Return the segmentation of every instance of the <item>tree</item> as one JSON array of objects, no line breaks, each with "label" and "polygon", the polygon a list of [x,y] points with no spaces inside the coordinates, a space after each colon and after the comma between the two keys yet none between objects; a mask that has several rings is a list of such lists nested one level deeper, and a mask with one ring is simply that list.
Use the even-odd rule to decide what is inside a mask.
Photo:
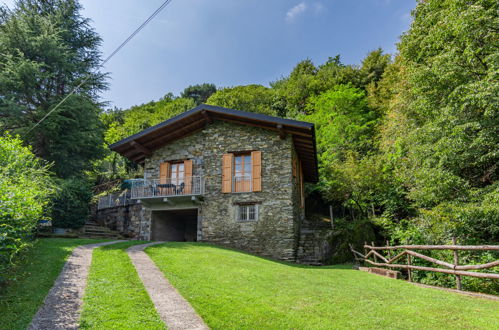
[{"label": "tree", "polygon": [[181,94],[181,98],[188,98],[193,99],[196,105],[199,105],[206,102],[210,96],[218,90],[214,84],[204,83],[203,84],[191,85],[183,90]]},{"label": "tree", "polygon": [[45,162],[35,156],[28,147],[23,146],[20,139],[6,135],[0,138],[0,282],[7,266],[14,260],[15,256],[28,247],[39,220],[44,219],[45,209],[50,201],[50,197],[54,190],[54,185],[52,181],[48,167]]},{"label": "tree", "polygon": [[[98,48],[102,40],[89,25],[89,20],[80,15],[81,7],[77,0],[19,0],[11,11],[6,7],[0,8],[0,99],[0,130],[8,130],[20,134],[26,142],[33,146],[35,154],[54,163],[53,169],[61,178],[79,174],[91,168],[91,161],[99,158],[102,154],[103,129],[99,121],[99,113],[98,92],[105,88],[105,75],[99,72],[100,56]],[[38,122],[58,103],[84,79],[89,80],[80,87],[79,91],[35,128],[29,131]]]},{"label": "tree", "polygon": [[454,1],[428,1],[419,3],[414,13],[414,21],[410,29],[402,38],[399,48],[401,57],[408,73],[407,87],[402,93],[405,106],[404,112],[409,124],[408,131],[396,142],[402,146],[407,146],[406,153],[407,160],[401,166],[410,187],[410,196],[420,207],[432,207],[441,202],[459,199],[468,199],[470,190],[484,188],[496,182],[499,157],[496,151],[499,140],[499,122],[497,112],[499,108],[499,83],[497,79],[499,53],[496,41],[498,36],[496,27],[499,5],[496,1],[473,1],[472,6],[467,0]]},{"label": "tree", "polygon": [[219,90],[215,93],[207,100],[207,104],[230,108],[239,110],[272,115],[276,114],[272,107],[273,101],[273,91],[265,86],[252,84],[254,85],[239,86],[228,88],[224,88]]},{"label": "tree", "polygon": [[320,179],[320,188],[326,201],[331,201],[364,211],[363,200],[372,200],[375,189],[374,181],[379,180],[378,169],[374,165],[361,160],[374,151],[374,136],[378,119],[377,114],[368,107],[367,99],[364,91],[349,85],[339,85],[334,88],[319,95],[310,98],[306,109],[313,109],[309,115],[301,115],[299,119],[312,122],[316,125],[317,150],[319,162]]},{"label": "tree", "polygon": [[[105,144],[111,144],[184,112],[195,106],[194,100],[190,98],[175,98],[172,94],[168,93],[158,101],[153,101],[142,105],[130,107],[130,109],[109,111],[102,114],[101,119],[106,126],[105,139]],[[100,183],[110,180],[131,176],[138,174],[138,167],[125,158],[116,153],[108,151],[105,157],[94,163],[94,181]]]}]

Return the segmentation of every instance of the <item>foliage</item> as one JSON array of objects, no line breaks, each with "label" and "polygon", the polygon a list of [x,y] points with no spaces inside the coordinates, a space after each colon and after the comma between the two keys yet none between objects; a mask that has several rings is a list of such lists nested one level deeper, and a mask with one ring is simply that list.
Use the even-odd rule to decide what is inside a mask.
[{"label": "foliage", "polygon": [[320,188],[326,201],[335,201],[353,206],[359,212],[364,213],[365,203],[372,200],[378,182],[381,178],[379,168],[362,158],[373,150],[373,138],[378,118],[375,112],[368,107],[367,99],[363,90],[346,85],[337,85],[332,89],[319,95],[310,98],[305,110],[311,114],[298,117],[301,119],[315,124],[317,131],[316,136],[320,175]]},{"label": "foliage", "polygon": [[38,221],[44,218],[44,209],[48,204],[53,188],[53,183],[50,177],[47,164],[34,156],[30,148],[22,145],[22,141],[18,138],[14,138],[7,135],[0,138],[0,283],[7,267],[11,265],[15,257],[29,246],[36,228]]},{"label": "foliage", "polygon": [[93,253],[92,265],[89,272],[88,283],[83,302],[80,329],[123,329],[130,328],[153,329],[165,329],[165,325],[159,316],[145,288],[125,250],[131,246],[146,243],[134,241],[110,245],[96,249]]},{"label": "foliage", "polygon": [[[353,270],[351,265],[317,267],[278,262],[236,251],[199,243],[169,243],[150,247],[145,251],[174,286],[186,298],[210,328],[219,329],[303,329],[344,328],[349,329],[382,328],[488,328],[496,320],[497,302],[431,289],[418,287],[402,281],[395,281],[375,275]],[[356,317],[351,317],[354,309]]]},{"label": "foliage", "polygon": [[61,228],[79,228],[84,225],[89,216],[89,204],[92,197],[92,192],[90,184],[86,181],[78,178],[71,178],[64,180],[60,180],[58,190],[52,201],[51,216],[53,220],[53,226]]},{"label": "foliage", "polygon": [[[80,15],[81,7],[77,0],[18,0],[12,10],[5,7],[0,8],[0,97],[0,130],[8,130],[21,135],[26,142],[33,146],[34,153],[42,158],[54,162],[53,169],[59,177],[81,175],[82,171],[91,169],[91,161],[102,157],[102,135],[103,129],[98,119],[99,107],[96,94],[105,88],[104,75],[98,71],[100,63],[100,55],[98,49],[102,40],[89,25],[89,20]],[[77,95],[71,97],[37,127],[29,131],[71,91],[80,84],[83,78],[87,80],[79,89]]]},{"label": "foliage", "polygon": [[271,89],[260,85],[248,85],[246,86],[239,86],[220,89],[207,100],[207,104],[245,111],[265,114],[270,115],[276,115],[272,108],[273,98],[273,93]]},{"label": "foliage", "polygon": [[272,83],[272,87],[276,90],[277,97],[273,107],[280,110],[276,111],[283,116],[294,118],[305,112],[309,98],[335,88],[338,85],[350,84],[354,87],[361,89],[365,89],[370,85],[375,86],[380,79],[385,69],[391,61],[391,56],[383,53],[380,48],[369,53],[363,61],[361,66],[346,65],[341,62],[339,55],[329,58],[327,62],[317,67],[309,59],[299,62],[292,71],[289,76]]},{"label": "foliage", "polygon": [[183,98],[188,98],[193,99],[196,105],[199,105],[206,102],[210,96],[218,90],[214,84],[205,83],[203,84],[191,85],[184,89],[180,96]]},{"label": "foliage", "polygon": [[[394,64],[387,68],[379,85],[370,89],[370,104],[386,115],[380,130],[380,156],[390,168],[391,184],[397,186],[405,200],[406,218],[385,212],[377,220],[386,229],[386,233],[394,242],[432,244],[448,244],[454,236],[460,244],[496,244],[499,240],[499,191],[497,187],[497,173],[499,134],[498,130],[499,86],[497,78],[499,53],[496,41],[499,4],[494,1],[478,0],[472,1],[431,1],[419,2],[413,14],[414,20],[409,30],[403,35],[399,48],[400,53]],[[469,279],[462,282],[466,289],[497,293],[499,288],[486,281]],[[448,276],[419,273],[419,278],[422,282],[441,285],[454,285]],[[485,260],[491,261],[495,257],[482,254],[467,258],[467,263],[480,263]]]},{"label": "foliage", "polygon": [[[194,100],[190,98],[176,98],[171,94],[167,94],[158,101],[136,106],[126,110],[119,110],[109,111],[101,114],[101,119],[106,127],[106,130],[104,139],[106,144],[111,144],[159,123],[193,108],[195,105]],[[140,176],[139,170],[137,166],[121,156],[113,152],[108,151],[105,157],[94,163],[94,170],[93,174],[95,183],[102,183],[108,180],[113,180],[119,178],[125,178],[136,175]]]},{"label": "foliage", "polygon": [[102,242],[102,240],[82,239],[68,239],[57,238],[53,239],[40,239],[35,242],[32,249],[22,255],[22,261],[7,273],[7,277],[9,281],[5,287],[0,287],[0,329],[16,330],[27,329],[33,317],[42,305],[45,298],[61,271],[65,263],[67,258],[75,247],[82,245]]}]

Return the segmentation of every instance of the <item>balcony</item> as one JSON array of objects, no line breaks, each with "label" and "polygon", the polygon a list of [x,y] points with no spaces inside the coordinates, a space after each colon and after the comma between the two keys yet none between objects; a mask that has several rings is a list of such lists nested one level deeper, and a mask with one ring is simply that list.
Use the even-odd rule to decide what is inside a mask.
[{"label": "balcony", "polygon": [[187,196],[198,196],[204,194],[204,179],[200,176],[194,176],[190,177],[187,177],[175,179],[165,179],[147,180],[141,179],[135,180],[131,180],[131,199],[140,199],[163,198]]}]

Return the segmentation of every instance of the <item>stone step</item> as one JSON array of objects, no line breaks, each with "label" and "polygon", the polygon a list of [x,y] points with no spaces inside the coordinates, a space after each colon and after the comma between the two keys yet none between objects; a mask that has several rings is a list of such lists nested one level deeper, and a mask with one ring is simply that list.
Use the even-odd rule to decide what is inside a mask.
[{"label": "stone step", "polygon": [[122,238],[116,235],[102,236],[85,235],[81,235],[80,238],[93,239],[119,239]]},{"label": "stone step", "polygon": [[117,233],[109,232],[85,232],[81,235],[92,236],[97,236],[101,237],[110,236],[115,236],[119,235]]},{"label": "stone step", "polygon": [[89,232],[111,232],[111,230],[106,228],[85,228],[87,227],[83,228],[84,231]]}]

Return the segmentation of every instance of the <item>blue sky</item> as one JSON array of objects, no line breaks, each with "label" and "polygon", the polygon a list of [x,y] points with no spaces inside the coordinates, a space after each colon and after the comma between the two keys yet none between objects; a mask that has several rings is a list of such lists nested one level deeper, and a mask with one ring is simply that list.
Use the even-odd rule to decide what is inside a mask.
[{"label": "blue sky", "polygon": [[[309,58],[316,64],[324,63],[329,56],[340,54],[343,62],[349,64],[358,64],[369,51],[382,47],[386,52],[395,53],[400,34],[408,29],[410,22],[410,12],[415,6],[416,0],[197,0],[173,0],[160,15],[107,64],[105,70],[110,72],[110,89],[102,94],[102,99],[110,102],[110,106],[124,108],[158,99],[169,91],[177,95],[188,85],[207,82],[223,87],[256,83],[268,86],[268,83],[288,74],[298,61]],[[93,26],[103,39],[102,51],[104,57],[110,53],[161,4],[164,0],[80,0],[85,8],[83,14],[93,20]],[[11,6],[14,0],[0,0]]]}]

